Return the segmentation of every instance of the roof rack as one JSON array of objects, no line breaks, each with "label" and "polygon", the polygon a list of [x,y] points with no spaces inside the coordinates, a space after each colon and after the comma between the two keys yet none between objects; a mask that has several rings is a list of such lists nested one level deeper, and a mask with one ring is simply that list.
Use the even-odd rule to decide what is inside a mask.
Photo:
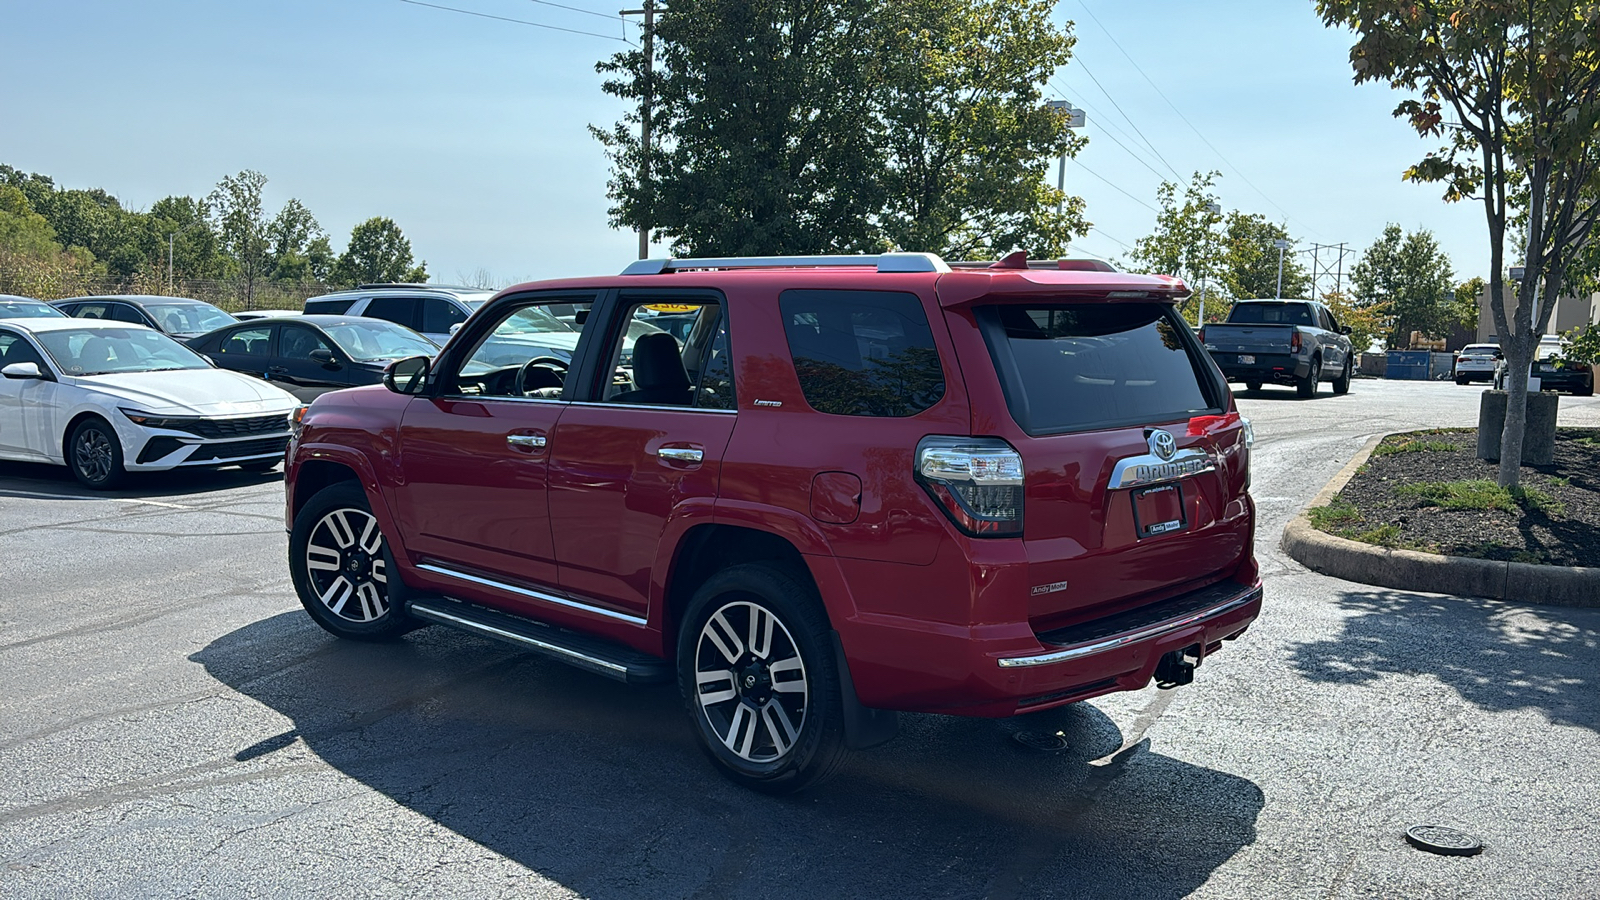
[{"label": "roof rack", "polygon": [[711,270],[775,268],[849,267],[875,267],[879,273],[930,273],[950,271],[950,267],[936,255],[929,253],[896,252],[873,255],[841,255],[647,259],[628,264],[621,275],[655,275],[688,270]]},{"label": "roof rack", "polygon": [[450,291],[477,291],[492,292],[492,289],[457,285],[452,285],[433,283],[366,283],[357,285],[353,290],[364,290],[386,288]]}]

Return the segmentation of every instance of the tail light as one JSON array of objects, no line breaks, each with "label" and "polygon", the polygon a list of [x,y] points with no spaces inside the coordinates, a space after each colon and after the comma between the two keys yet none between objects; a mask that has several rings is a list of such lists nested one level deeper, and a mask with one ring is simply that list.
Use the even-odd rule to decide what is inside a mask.
[{"label": "tail light", "polygon": [[1205,339],[1205,332],[1206,330],[1204,326],[1201,326],[1198,330],[1197,335],[1200,342],[1204,345]]},{"label": "tail light", "polygon": [[1004,537],[1021,535],[1023,528],[1024,471],[1020,454],[1005,441],[997,438],[942,436],[927,436],[919,443],[916,454],[916,478],[956,526],[969,535],[979,537]]},{"label": "tail light", "polygon": [[1300,331],[1296,330],[1292,332],[1290,344],[1291,353],[1296,354],[1302,350],[1302,337]]}]

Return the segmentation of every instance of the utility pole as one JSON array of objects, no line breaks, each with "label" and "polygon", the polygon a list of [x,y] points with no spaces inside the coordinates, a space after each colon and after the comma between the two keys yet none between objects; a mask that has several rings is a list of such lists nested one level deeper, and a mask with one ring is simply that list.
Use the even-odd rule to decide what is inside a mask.
[{"label": "utility pole", "polygon": [[[1047,102],[1047,107],[1056,111],[1064,117],[1066,126],[1070,131],[1086,126],[1086,111],[1073,107],[1067,100],[1052,100]],[[1058,169],[1058,191],[1062,195],[1058,200],[1057,216],[1064,214],[1064,177],[1067,158],[1066,148],[1064,148],[1060,157]]]},{"label": "utility pole", "polygon": [[[1205,259],[1202,271],[1201,290],[1197,320],[1197,326],[1203,328],[1205,324],[1204,319],[1205,302],[1209,278],[1210,261]],[[1206,230],[1208,239],[1211,226],[1211,217],[1221,215],[1221,205],[1213,200],[1205,205],[1204,210],[1207,215],[1206,222]]]},{"label": "utility pole", "polygon": [[[1348,249],[1346,241],[1335,244],[1313,243],[1309,249],[1312,256],[1312,275],[1313,299],[1320,299],[1330,293],[1325,287],[1325,280],[1332,280],[1334,284],[1332,292],[1342,294],[1342,263],[1345,256],[1356,252]],[[1336,254],[1330,263],[1325,264],[1321,262],[1324,251],[1332,251]]]},{"label": "utility pole", "polygon": [[168,255],[169,277],[169,295],[174,294],[173,259],[173,243],[176,232],[171,232],[168,236],[169,251]]},{"label": "utility pole", "polygon": [[641,136],[640,141],[639,180],[642,195],[646,198],[639,228],[639,259],[648,259],[650,242],[650,206],[649,199],[651,194],[650,159],[652,131],[653,71],[653,36],[656,8],[655,0],[643,0],[642,9],[619,11],[622,16],[643,15],[642,51],[645,63],[644,81],[640,99]]}]

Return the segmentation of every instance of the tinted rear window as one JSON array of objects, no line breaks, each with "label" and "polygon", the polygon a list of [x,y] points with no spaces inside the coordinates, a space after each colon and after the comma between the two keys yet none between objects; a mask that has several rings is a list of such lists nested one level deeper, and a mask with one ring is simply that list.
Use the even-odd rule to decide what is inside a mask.
[{"label": "tinted rear window", "polygon": [[1254,324],[1279,324],[1312,326],[1315,322],[1309,307],[1303,303],[1253,303],[1236,305],[1231,312],[1227,321],[1231,323]]},{"label": "tinted rear window", "polygon": [[1220,404],[1209,371],[1200,365],[1193,339],[1184,338],[1188,329],[1165,304],[1094,304],[1011,305],[980,307],[976,312],[998,371],[1012,416],[1028,434],[1048,434],[1093,428],[1165,422],[1217,411]]},{"label": "tinted rear window", "polygon": [[317,299],[307,300],[303,311],[307,314],[320,314],[337,315],[345,313],[355,301],[355,297],[349,298]]},{"label": "tinted rear window", "polygon": [[779,301],[787,338],[803,392],[809,405],[821,412],[842,415],[890,417],[912,416],[931,407],[945,394],[944,374],[922,304],[917,295],[897,292],[792,290],[783,293]]}]

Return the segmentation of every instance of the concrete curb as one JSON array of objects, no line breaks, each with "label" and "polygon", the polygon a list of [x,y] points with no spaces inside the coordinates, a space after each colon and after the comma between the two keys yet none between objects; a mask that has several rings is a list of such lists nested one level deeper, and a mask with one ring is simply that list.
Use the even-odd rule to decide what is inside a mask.
[{"label": "concrete curb", "polygon": [[1316,572],[1351,581],[1394,589],[1487,598],[1519,602],[1580,607],[1600,607],[1600,568],[1551,566],[1457,557],[1386,548],[1341,538],[1315,529],[1309,521],[1308,509],[1328,505],[1364,463],[1386,434],[1372,438],[1286,527],[1280,545],[1287,555]]}]

